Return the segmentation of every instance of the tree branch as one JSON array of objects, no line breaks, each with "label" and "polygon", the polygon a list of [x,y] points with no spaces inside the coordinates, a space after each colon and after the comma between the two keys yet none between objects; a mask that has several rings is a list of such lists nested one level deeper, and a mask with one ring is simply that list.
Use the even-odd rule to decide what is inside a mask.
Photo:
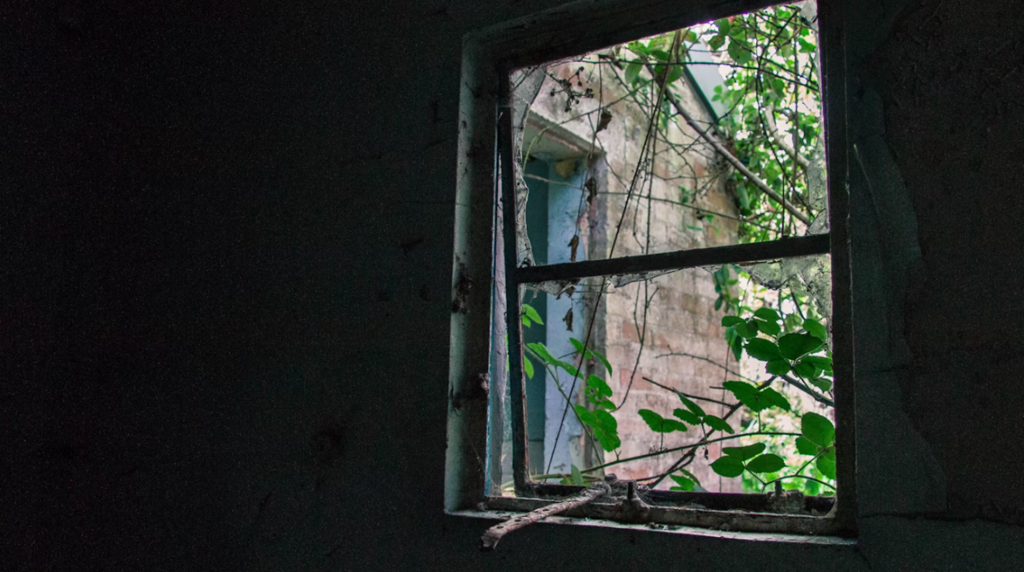
[{"label": "tree branch", "polygon": [[[811,225],[811,219],[776,192],[764,181],[751,171],[737,158],[712,136],[698,125],[696,121],[685,109],[681,103],[670,90],[664,90],[664,98],[671,103],[677,112],[698,135],[706,141],[724,158],[757,188],[766,195],[781,205],[796,218],[800,220],[807,225]],[[647,71],[656,77],[658,77],[650,64],[646,64]]]},{"label": "tree branch", "polygon": [[775,109],[774,105],[769,105],[766,110],[765,118],[767,130],[774,140],[777,146],[790,156],[798,165],[806,171],[810,165],[809,160],[805,157],[797,153],[795,149],[790,145],[785,140],[778,131],[774,118]]}]

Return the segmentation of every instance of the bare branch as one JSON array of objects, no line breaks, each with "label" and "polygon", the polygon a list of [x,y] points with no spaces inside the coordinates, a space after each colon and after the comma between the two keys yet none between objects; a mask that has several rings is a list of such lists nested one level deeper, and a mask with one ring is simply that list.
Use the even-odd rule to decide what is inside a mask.
[{"label": "bare branch", "polygon": [[[663,97],[671,103],[679,115],[683,117],[689,126],[693,129],[704,139],[725,159],[756,187],[769,197],[781,205],[795,217],[809,226],[812,220],[805,214],[796,208],[787,200],[776,192],[764,181],[750,170],[715,138],[706,131],[701,129],[694,118],[687,112],[682,104],[670,90],[665,90]],[[647,63],[646,68],[653,76],[657,76],[651,65]]]},{"label": "bare branch", "polygon": [[766,110],[765,118],[767,130],[774,140],[778,147],[788,154],[799,166],[805,170],[809,168],[810,164],[809,160],[805,157],[797,153],[795,149],[787,143],[785,139],[779,132],[774,117],[775,110],[774,105],[769,105]]}]

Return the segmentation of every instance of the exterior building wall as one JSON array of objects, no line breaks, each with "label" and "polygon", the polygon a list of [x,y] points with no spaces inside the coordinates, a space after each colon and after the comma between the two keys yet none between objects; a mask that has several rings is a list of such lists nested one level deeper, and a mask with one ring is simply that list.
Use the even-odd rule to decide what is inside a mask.
[{"label": "exterior building wall", "polygon": [[[530,125],[524,144],[534,154],[546,146],[532,137],[568,138],[581,156],[576,167],[598,180],[598,194],[577,219],[587,259],[608,259],[617,225],[622,222],[613,255],[617,257],[737,243],[735,221],[717,217],[709,224],[699,218],[700,209],[736,217],[736,208],[723,183],[727,177],[712,150],[687,126],[669,128],[669,143],[684,151],[677,153],[664,141],[654,142],[654,164],[651,178],[638,177],[634,192],[656,200],[632,198],[624,218],[622,212],[648,127],[649,117],[627,99],[607,107],[613,116],[605,129],[594,135],[601,102],[620,100],[624,94],[621,85],[607,79],[600,85],[594,72],[592,82],[583,85],[594,90],[594,99],[584,99],[566,113],[565,98],[555,81],[548,77],[531,109]],[[589,363],[589,372],[608,378],[616,405],[628,394],[625,404],[614,413],[622,440],[619,458],[632,457],[700,440],[699,428],[663,435],[653,432],[636,412],[646,408],[668,417],[682,404],[675,394],[645,381],[643,377],[690,394],[722,400],[724,390],[709,389],[725,380],[723,368],[697,358],[663,354],[686,353],[724,363],[729,353],[720,322],[722,313],[713,309],[717,296],[709,270],[689,269],[654,278],[646,288],[650,301],[644,327],[644,281],[614,287],[610,279],[595,314],[593,308],[602,279],[587,279],[578,287],[588,309],[587,321],[594,320],[591,345],[606,355],[614,370],[610,377],[600,363]],[[635,479],[663,473],[678,459],[678,454],[665,454],[608,468],[620,478]],[[739,492],[740,479],[720,479],[703,462],[693,471],[708,491]],[[713,120],[690,87],[680,94],[687,110],[702,121]],[[599,464],[592,449],[580,444],[573,459],[581,467]],[[580,67],[568,64],[552,70],[552,76],[568,78]],[[701,402],[707,413],[722,415],[723,405]],[[681,187],[696,191],[685,206]],[[713,459],[720,453],[718,444],[712,444],[706,454]],[[558,417],[548,424],[548,432],[557,431]],[[674,483],[666,479],[658,488],[667,488]],[[615,460],[614,454],[604,454],[604,462]],[[576,400],[586,402],[578,389]]]}]

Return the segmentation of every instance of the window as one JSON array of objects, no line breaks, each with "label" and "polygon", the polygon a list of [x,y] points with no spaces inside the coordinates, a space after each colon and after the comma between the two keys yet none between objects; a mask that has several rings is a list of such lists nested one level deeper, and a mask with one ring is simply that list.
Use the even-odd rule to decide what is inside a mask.
[{"label": "window", "polygon": [[[767,233],[758,241],[726,236],[706,223],[710,217],[731,215],[679,198],[690,233],[652,232],[650,210],[638,252],[615,251],[632,196],[640,196],[634,176],[616,199],[610,174],[591,170],[596,147],[538,113],[530,127],[528,106],[514,106],[514,90],[530,80],[530,71],[544,70],[553,97],[561,85],[566,108],[589,95],[580,76],[550,74],[542,64],[583,54],[612,59],[594,49],[694,26],[736,12],[736,5],[708,0],[680,15],[677,7],[651,7],[620,14],[614,6],[597,14],[577,6],[466,39],[456,264],[448,462],[448,510],[475,508],[482,502],[492,510],[532,510],[581,493],[582,470],[623,464],[606,454],[620,446],[624,436],[600,423],[603,386],[588,387],[589,377],[580,358],[591,358],[590,367],[613,369],[595,341],[594,324],[602,311],[607,334],[607,300],[601,304],[611,277],[639,278],[647,286],[651,275],[684,272],[711,274],[699,268],[716,266],[721,288],[729,290],[729,265],[762,261],[789,261],[832,256],[832,335],[836,405],[837,509],[830,517],[784,513],[769,496],[656,490],[645,493],[650,505],[626,515],[613,504],[596,502],[574,509],[581,515],[607,519],[730,528],[734,530],[851,534],[854,503],[852,409],[843,403],[849,391],[849,307],[845,253],[844,197],[833,192],[827,212],[833,223],[823,234],[810,218],[782,220],[781,233]],[[661,59],[668,71],[659,75],[657,50],[679,56],[681,40],[666,46],[641,45],[619,68],[632,87],[647,80],[651,109],[672,108],[693,131],[705,130],[680,98],[663,89],[672,71],[672,56]],[[637,411],[650,430],[689,424],[704,430],[704,451],[710,444],[707,430],[724,432],[725,414],[713,415],[683,396],[680,421],[647,408]],[[580,233],[579,224],[554,221],[572,210],[564,205],[594,201],[597,193],[606,194],[605,219],[591,217],[586,224],[605,225],[604,233]],[[521,168],[530,187],[530,201],[517,201],[515,136],[521,123],[539,148]],[[829,95],[828,108],[829,173],[838,173],[843,163],[832,150],[842,148],[841,97]],[[731,331],[725,347],[755,355],[749,331],[764,315],[722,321]],[[842,83],[827,45],[838,29],[826,13],[821,28],[822,66],[829,71],[819,89]],[[691,72],[684,82],[712,117],[719,115],[707,78]],[[818,347],[806,351],[784,350],[774,372],[784,376]],[[723,454],[744,473],[765,452]],[[765,339],[778,352],[786,324],[764,325]],[[558,372],[544,367],[561,362],[571,381],[568,388],[543,378]],[[832,500],[811,498],[801,507],[828,513]],[[574,400],[581,387],[600,393],[597,399]],[[537,426],[549,417],[558,417],[553,435]],[[562,432],[578,436],[575,452],[564,446]],[[624,391],[636,391],[637,369],[633,368]],[[775,204],[783,208],[798,194],[776,196]],[[700,143],[714,151],[721,141],[707,136]],[[745,403],[739,385],[723,388]],[[641,147],[634,174],[640,173],[646,147]],[[681,244],[679,236],[699,236],[695,244]],[[514,495],[502,495],[505,480],[511,480]],[[690,480],[685,471],[676,473],[681,485]],[[809,388],[809,394],[825,396],[826,389]],[[798,324],[792,333],[811,338]],[[503,240],[491,241],[496,225]],[[648,188],[648,206],[658,194]],[[540,457],[543,469],[530,471]],[[492,297],[485,284],[497,285]],[[646,160],[651,172],[656,159]]]}]

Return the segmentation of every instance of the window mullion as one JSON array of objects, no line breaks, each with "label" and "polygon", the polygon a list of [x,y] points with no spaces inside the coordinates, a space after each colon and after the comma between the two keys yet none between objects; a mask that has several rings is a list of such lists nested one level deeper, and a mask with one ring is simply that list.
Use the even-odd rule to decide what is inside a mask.
[{"label": "window mullion", "polygon": [[592,277],[643,273],[682,269],[719,264],[732,264],[825,254],[830,252],[830,234],[821,234],[802,237],[787,238],[773,241],[678,251],[663,253],[522,268],[516,269],[518,281],[522,283],[537,283],[551,281],[571,280]]}]

